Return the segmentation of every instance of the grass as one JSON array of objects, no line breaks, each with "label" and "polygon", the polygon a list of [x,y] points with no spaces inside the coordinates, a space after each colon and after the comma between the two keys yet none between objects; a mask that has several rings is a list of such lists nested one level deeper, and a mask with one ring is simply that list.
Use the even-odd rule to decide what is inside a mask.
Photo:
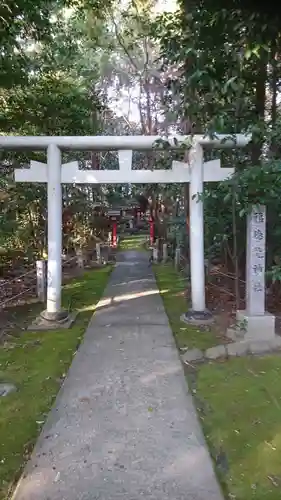
[{"label": "grass", "polygon": [[[65,285],[63,291],[63,302],[66,307],[71,300],[72,308],[79,311],[78,317],[73,327],[68,330],[60,330],[44,332],[25,332],[20,335],[15,331],[15,336],[0,349],[0,381],[11,382],[17,386],[18,391],[7,396],[0,401],[0,496],[1,500],[8,498],[9,492],[19,476],[23,466],[26,461],[55,398],[65,375],[80,342],[96,304],[101,296],[107,281],[111,268],[106,267],[89,271]],[[27,314],[31,317],[33,310],[29,308]],[[35,315],[38,310],[37,305],[34,310]]]},{"label": "grass", "polygon": [[125,237],[121,239],[119,247],[120,250],[131,250],[146,251],[145,245],[146,241],[146,239],[145,235],[133,235],[129,236],[125,236]]},{"label": "grass", "polygon": [[[195,400],[199,415],[216,467],[226,498],[230,500],[280,500],[281,495],[281,358],[278,354],[262,357],[233,358],[224,362],[215,362],[198,365],[195,371],[188,371],[189,384],[195,389]],[[196,347],[204,349],[216,343],[216,339],[212,332],[205,332],[181,323],[179,317],[188,308],[184,297],[185,279],[170,265],[153,266],[165,307],[178,347]]]},{"label": "grass", "polygon": [[227,498],[238,500],[280,500],[281,496],[281,363],[280,356],[274,355],[260,358],[256,357],[246,358],[235,358],[223,363],[206,364],[199,368],[197,379],[197,394],[208,409],[202,416],[202,420],[204,431],[211,448],[215,453],[225,457],[228,467],[223,472],[219,466],[220,474]]},{"label": "grass", "polygon": [[173,268],[172,264],[168,264],[166,265],[155,265],[154,270],[157,282],[163,301],[165,308],[178,348],[192,348],[196,347],[204,350],[217,344],[217,341],[214,335],[209,331],[203,330],[197,327],[186,325],[180,320],[180,316],[188,310],[188,303],[185,296],[186,284],[186,278],[185,278]]}]

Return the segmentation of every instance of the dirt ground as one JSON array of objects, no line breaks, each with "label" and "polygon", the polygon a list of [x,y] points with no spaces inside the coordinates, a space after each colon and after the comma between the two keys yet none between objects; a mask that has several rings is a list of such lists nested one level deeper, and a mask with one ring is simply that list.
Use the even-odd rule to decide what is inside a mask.
[{"label": "dirt ground", "polygon": [[[207,281],[206,288],[206,301],[209,309],[213,312],[216,317],[216,328],[220,331],[223,336],[228,328],[235,323],[236,312],[237,306],[235,297],[234,282],[233,276],[223,272],[222,274],[214,272]],[[275,284],[274,286],[270,286],[266,294],[266,310],[276,316],[276,333],[281,335],[281,288],[279,284]],[[239,292],[240,296],[238,309],[244,310],[246,306],[245,303],[246,285],[244,281],[240,280],[239,285]]]}]

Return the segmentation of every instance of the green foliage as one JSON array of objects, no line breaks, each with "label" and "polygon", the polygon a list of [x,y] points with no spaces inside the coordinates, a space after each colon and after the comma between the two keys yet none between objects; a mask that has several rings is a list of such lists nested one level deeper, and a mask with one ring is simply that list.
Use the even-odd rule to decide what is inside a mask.
[{"label": "green foliage", "polygon": [[91,130],[90,122],[91,110],[95,104],[90,98],[87,91],[82,85],[78,86],[77,83],[61,75],[44,74],[41,78],[31,80],[28,85],[15,87],[5,95],[3,95],[3,104],[1,108],[0,125],[0,130],[8,130],[12,133],[34,134],[39,133],[43,135],[80,135]]},{"label": "green foliage", "polygon": [[[40,14],[38,2],[28,6],[32,10],[21,18],[22,28],[28,32],[28,37],[22,45],[20,75],[20,79],[13,79],[12,69],[7,75],[11,80],[11,84],[7,86],[4,79],[0,80],[0,134],[36,135],[92,135],[100,128],[99,115],[106,107],[96,88],[97,71],[91,73],[91,80],[83,74],[79,75],[81,51],[79,40],[81,33],[81,12],[82,4],[69,16],[63,2],[44,4],[44,11]],[[45,154],[2,152],[0,159],[2,171],[1,197],[0,246],[2,245],[2,263],[18,255],[19,249],[32,260],[45,252],[47,238],[46,187],[38,185],[16,185],[13,181],[13,168],[27,165],[31,159],[46,161]],[[65,235],[64,244],[68,247],[77,239],[84,242],[90,238],[92,233],[91,221],[93,205],[105,197],[99,188],[95,190],[69,186],[63,190],[63,206],[76,205],[77,215],[72,212],[75,230],[73,235]],[[17,40],[10,37],[7,41],[13,51],[16,47]],[[85,153],[80,159],[89,162],[89,153]],[[74,158],[68,154],[64,154],[64,161]],[[42,15],[41,24],[37,22],[37,16]],[[30,22],[34,22],[34,31],[30,29]],[[20,28],[15,26],[15,36]],[[31,17],[33,8],[36,17]]]},{"label": "green foliage", "polygon": [[[281,163],[277,161],[269,163],[264,163],[258,166],[238,171],[228,180],[222,182],[215,186],[211,184],[206,186],[203,194],[206,226],[206,245],[210,256],[217,255],[227,247],[231,255],[233,240],[233,217],[235,218],[236,224],[236,236],[239,243],[240,255],[245,254],[246,238],[246,215],[250,210],[252,205],[257,205],[262,204],[267,206],[267,243],[268,249],[267,258],[269,266],[273,265],[274,259],[277,255],[281,255],[280,233],[281,215],[281,201],[280,197],[281,183]],[[224,211],[220,210],[223,202]]]},{"label": "green foliage", "polygon": [[[40,2],[28,7],[29,11],[19,20],[14,9],[15,37],[7,32],[6,43],[14,50],[20,30],[29,35],[21,45],[24,63],[21,67],[22,77],[7,87],[4,81],[0,89],[0,133],[86,135],[96,133],[110,134],[182,132],[186,133],[241,132],[252,129],[254,141],[246,151],[222,153],[223,164],[237,168],[233,180],[205,188],[206,236],[208,254],[224,252],[226,244],[233,255],[233,220],[241,243],[240,254],[245,240],[245,215],[251,203],[264,203],[268,206],[270,228],[280,220],[274,211],[278,205],[279,167],[281,130],[279,110],[275,96],[280,70],[280,41],[278,24],[261,15],[247,15],[232,1],[229,12],[218,0],[191,1],[187,12],[185,3],[181,2],[176,12],[163,13],[154,20],[154,1],[129,2],[125,9],[108,0],[102,8],[99,0],[70,2],[54,1],[45,10]],[[104,229],[102,221],[92,217],[93,206],[97,203],[113,205],[142,192],[149,201],[149,208],[157,212],[162,203],[171,213],[176,199],[188,198],[181,186],[109,186],[96,188],[67,186],[64,190],[64,206],[72,205],[75,227],[71,240],[81,241],[93,233],[101,235]],[[38,246],[43,249],[46,238],[46,192],[43,186],[13,186],[3,204],[1,240],[6,246],[15,245],[27,250],[29,241],[40,241]],[[150,154],[134,152],[133,164],[139,168],[169,168],[172,160],[186,158],[190,143],[189,139],[172,157],[165,140],[161,140],[162,150]],[[133,88],[140,89],[140,98],[132,98],[140,113],[140,124],[118,117],[109,108],[109,89],[113,100]],[[90,154],[86,152],[79,157],[84,168],[90,168],[99,163],[100,168],[117,168],[117,158],[115,153]],[[8,175],[16,164],[22,165],[31,159],[30,155],[15,154],[2,156],[2,165],[8,165]],[[278,249],[278,237],[272,229],[269,262]],[[183,236],[184,229],[174,228],[173,233]],[[267,94],[267,105],[262,96],[263,89]],[[44,155],[35,155],[36,159],[45,161]],[[64,159],[73,159],[73,155],[65,154]],[[206,152],[207,157],[214,157],[214,153]],[[70,14],[65,6],[73,7]],[[227,210],[221,212],[222,202]],[[12,229],[12,237],[7,236]]]},{"label": "green foliage", "polygon": [[120,243],[120,247],[119,247],[121,251],[133,250],[138,251],[147,251],[146,244],[147,243],[145,237],[142,235],[134,235],[136,236],[125,237],[121,239]]},{"label": "green foliage", "polygon": [[28,75],[26,69],[28,65],[29,59],[28,53],[24,51],[27,41],[31,42],[39,42],[48,40],[50,35],[51,27],[51,14],[58,2],[54,1],[36,0],[20,0],[16,2],[12,0],[5,0],[1,8],[1,16],[0,21],[1,35],[0,76],[0,85],[6,87],[11,88],[14,84],[18,84],[27,80]]},{"label": "green foliage", "polygon": [[[238,133],[251,130],[253,139],[249,147],[240,152],[230,151],[221,154],[223,165],[235,167],[235,174],[231,180],[215,185],[205,185],[204,199],[205,207],[205,234],[207,253],[219,255],[224,259],[225,253],[234,257],[234,242],[238,242],[238,256],[245,254],[245,216],[252,204],[266,204],[268,213],[268,264],[272,264],[275,255],[280,254],[279,229],[281,208],[279,202],[280,194],[280,109],[277,98],[281,72],[280,57],[280,27],[277,22],[270,22],[268,16],[258,13],[249,13],[234,1],[226,8],[219,0],[203,0],[186,3],[182,1],[176,12],[160,14],[151,29],[151,35],[159,42],[162,61],[162,72],[165,83],[165,105],[167,112],[175,114],[178,130],[183,132],[202,133]],[[215,154],[206,151],[206,159],[213,158]]]}]

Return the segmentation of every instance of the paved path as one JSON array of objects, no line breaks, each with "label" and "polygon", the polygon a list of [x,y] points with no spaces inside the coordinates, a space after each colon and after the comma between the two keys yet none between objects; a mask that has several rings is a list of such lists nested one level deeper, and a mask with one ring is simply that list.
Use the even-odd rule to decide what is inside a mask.
[{"label": "paved path", "polygon": [[32,458],[14,496],[16,500],[210,500],[222,500],[222,498],[196,416],[191,396],[188,390],[170,328],[148,259],[147,254],[130,251],[119,255],[119,260],[97,311],[91,321],[82,344],[73,362],[65,382],[36,447]]}]

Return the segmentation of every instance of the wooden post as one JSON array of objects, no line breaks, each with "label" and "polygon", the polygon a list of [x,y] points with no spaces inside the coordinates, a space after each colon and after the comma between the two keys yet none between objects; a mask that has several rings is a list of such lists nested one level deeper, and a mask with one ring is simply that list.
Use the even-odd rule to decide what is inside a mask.
[{"label": "wooden post", "polygon": [[37,261],[36,262],[36,266],[37,286],[37,295],[40,301],[44,303],[46,299],[47,291],[47,261],[45,260],[39,260]]}]

